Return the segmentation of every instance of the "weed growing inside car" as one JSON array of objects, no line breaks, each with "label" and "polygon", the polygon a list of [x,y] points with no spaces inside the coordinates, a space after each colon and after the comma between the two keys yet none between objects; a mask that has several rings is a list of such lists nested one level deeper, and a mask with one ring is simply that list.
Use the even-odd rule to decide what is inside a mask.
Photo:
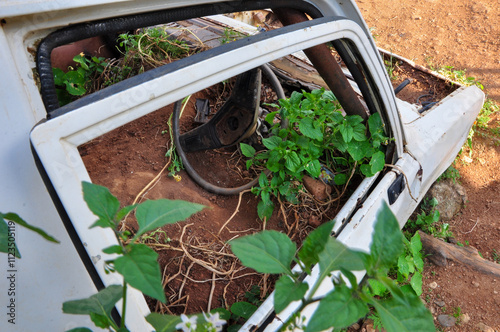
[{"label": "weed growing inside car", "polygon": [[[261,197],[258,207],[259,217],[269,219],[274,209],[273,197],[283,197],[292,204],[298,203],[299,182],[307,175],[317,179],[325,167],[334,171],[331,182],[338,186],[347,185],[355,172],[361,173],[363,176],[370,177],[382,170],[385,164],[385,154],[383,150],[389,139],[385,134],[379,113],[372,114],[365,125],[359,115],[343,116],[340,110],[340,106],[332,92],[321,89],[310,92],[293,92],[290,98],[279,100],[279,105],[271,104],[280,110],[269,113],[266,117],[266,122],[273,124],[270,131],[274,136],[262,139],[262,143],[267,150],[257,152],[255,148],[245,143],[240,144],[243,155],[250,158],[247,162],[247,169],[254,165],[263,166],[271,173],[269,177],[263,172],[259,178],[259,186],[252,189],[253,193]],[[286,119],[289,123],[284,129],[280,123]]]},{"label": "weed growing inside car", "polygon": [[82,96],[99,90],[103,88],[162,65],[187,56],[197,51],[198,47],[189,45],[185,42],[171,37],[166,31],[160,28],[147,28],[136,34],[127,33],[119,35],[117,42],[124,57],[117,59],[107,59],[100,57],[87,57],[82,53],[72,58],[76,63],[76,67],[69,67],[66,73],[58,68],[53,68],[54,79],[60,104],[62,106]]},{"label": "weed growing inside car", "polygon": [[[407,286],[400,287],[386,276],[389,269],[402,253],[404,246],[403,238],[397,221],[385,203],[378,214],[369,254],[350,249],[330,235],[334,222],[325,223],[309,234],[298,252],[295,244],[285,234],[274,231],[265,231],[230,241],[231,249],[241,260],[243,264],[261,273],[281,274],[276,284],[274,296],[274,309],[279,314],[291,303],[296,301],[300,303],[297,314],[284,323],[284,327],[299,327],[309,332],[322,331],[333,327],[339,329],[348,327],[369,312],[369,304],[373,307],[387,331],[407,331],[409,319],[413,330],[431,331],[435,330],[432,316],[418,296]],[[382,301],[370,294],[370,282],[359,285],[352,271],[366,270],[365,280],[376,280],[389,290],[391,297]],[[304,273],[311,275],[311,265],[319,265],[319,275],[311,286],[299,276],[303,273],[291,270],[292,262],[298,264]],[[316,293],[320,285],[326,278],[331,279],[335,288],[324,296],[318,297]],[[300,314],[301,310],[312,303],[319,304],[306,326]],[[334,272],[340,270],[342,275]],[[350,286],[345,283],[348,279]]]}]

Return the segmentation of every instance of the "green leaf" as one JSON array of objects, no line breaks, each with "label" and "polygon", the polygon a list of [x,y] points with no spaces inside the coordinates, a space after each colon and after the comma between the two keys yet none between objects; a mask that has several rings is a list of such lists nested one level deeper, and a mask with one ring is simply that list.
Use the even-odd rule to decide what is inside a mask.
[{"label": "green leaf", "polygon": [[410,284],[417,296],[420,296],[422,293],[422,274],[419,272],[415,272],[411,278]]},{"label": "green leaf", "polygon": [[305,136],[315,140],[322,141],[323,139],[323,134],[321,130],[321,126],[320,128],[317,123],[313,121],[313,119],[309,117],[302,119],[299,124],[299,129],[301,133]]},{"label": "green leaf", "polygon": [[158,199],[160,200],[151,200],[140,204],[136,210],[136,218],[140,228],[134,237],[134,241],[136,239],[146,232],[159,228],[167,224],[171,224],[180,221],[184,220],[193,214],[200,211],[205,208],[205,206],[198,204],[180,200]]},{"label": "green leaf", "polygon": [[156,332],[172,332],[177,331],[176,325],[182,322],[181,318],[178,316],[154,313],[150,313],[146,318],[146,321],[151,324],[154,328]]},{"label": "green leaf", "polygon": [[319,177],[319,176],[321,172],[321,165],[319,161],[320,160],[315,159],[307,163],[305,166],[306,171],[313,177],[315,178]]},{"label": "green leaf", "polygon": [[[279,112],[275,111],[274,112],[270,112],[270,113],[266,115],[265,120],[267,122],[271,125],[272,125],[274,121],[273,121],[277,113]],[[279,105],[274,104],[270,104],[268,105],[275,108],[279,108]]]},{"label": "green leaf", "polygon": [[329,237],[324,249],[319,255],[320,277],[319,275],[318,280],[322,280],[332,272],[341,268],[344,268],[351,271],[364,270],[364,263],[358,252],[350,249],[335,238]]},{"label": "green leaf", "polygon": [[256,306],[247,302],[236,302],[231,306],[230,310],[232,313],[245,319],[249,319],[253,313],[257,310]]},{"label": "green leaf", "polygon": [[216,308],[210,311],[210,313],[219,313],[220,320],[221,319],[228,321],[231,317],[231,312],[225,308],[219,307],[220,308]]},{"label": "green leaf", "polygon": [[261,220],[264,220],[265,217],[267,221],[268,220],[272,217],[272,214],[274,210],[274,203],[269,199],[265,199],[267,200],[262,199],[258,204],[257,209],[258,215]]},{"label": "green leaf", "polygon": [[368,279],[368,282],[371,288],[371,292],[373,296],[381,296],[385,295],[386,292],[388,292],[387,288],[379,281],[376,279]]},{"label": "green leaf", "polygon": [[347,179],[347,175],[342,173],[340,174],[336,174],[334,178],[334,181],[335,185],[342,185],[346,183]]},{"label": "green leaf", "polygon": [[274,303],[275,312],[279,313],[285,309],[291,302],[301,300],[305,295],[308,289],[308,284],[300,282],[294,282],[288,275],[282,275],[275,284]]},{"label": "green leaf", "polygon": [[9,240],[9,227],[7,223],[3,218],[3,214],[0,213],[0,252],[8,253],[10,255],[8,256],[13,255],[17,258],[21,258],[20,252],[18,250],[17,245],[15,241],[15,236],[12,236]]},{"label": "green leaf", "polygon": [[405,257],[402,255],[403,256],[399,256],[397,265],[398,267],[398,272],[402,274],[407,279],[410,272],[410,268],[408,263]]},{"label": "green leaf", "polygon": [[406,302],[404,303],[393,298],[384,301],[380,301],[373,299],[371,303],[374,306],[382,321],[383,325],[387,332],[424,331],[435,331],[435,327],[433,322],[433,318],[431,314],[426,308],[418,296],[410,293],[406,293]]},{"label": "green leaf", "polygon": [[90,313],[90,317],[95,326],[98,327],[105,329],[109,327],[110,326],[110,322],[107,316],[105,315],[98,314],[94,313]]},{"label": "green leaf", "polygon": [[296,250],[296,246],[285,234],[272,230],[267,231],[263,231],[259,233],[243,237],[230,241],[231,249],[236,256],[241,260],[244,265],[253,269],[261,273],[272,273],[277,274],[286,273],[291,274],[290,265],[294,257]]},{"label": "green leaf", "polygon": [[88,298],[84,299],[69,301],[63,303],[63,312],[67,314],[72,314],[89,315],[92,313],[102,315],[110,315],[111,310],[122,297],[123,287],[120,285],[111,285],[98,292],[99,293],[93,295]]},{"label": "green leaf", "polygon": [[254,157],[256,150],[250,145],[244,143],[240,143],[240,148],[243,155],[250,158]]},{"label": "green leaf", "polygon": [[87,182],[83,181],[82,186],[84,199],[86,202],[89,208],[99,219],[98,221],[94,223],[90,228],[98,226],[105,228],[107,227],[115,229],[115,218],[120,206],[118,199],[110,193],[109,189],[105,187]]},{"label": "green leaf", "polygon": [[141,291],[145,294],[161,301],[165,304],[166,300],[162,284],[162,278],[157,260],[158,254],[146,245],[142,244],[134,244],[127,246],[128,252],[114,261],[114,266],[116,271],[123,275],[125,281],[133,287]]},{"label": "green leaf", "polygon": [[420,236],[418,232],[416,232],[411,239],[410,244],[410,249],[414,257],[415,256],[421,256],[422,244]]},{"label": "green leaf", "polygon": [[123,248],[119,245],[113,245],[106,248],[102,249],[102,252],[108,254],[123,254]]},{"label": "green leaf", "polygon": [[137,207],[137,204],[133,204],[135,205],[130,205],[123,208],[119,211],[118,212],[116,216],[116,221],[120,221],[129,213],[135,208]]},{"label": "green leaf", "polygon": [[363,142],[356,141],[352,141],[347,144],[347,150],[351,156],[355,161],[359,161],[369,154],[369,152],[373,149],[369,142],[367,141],[361,141]]},{"label": "green leaf", "polygon": [[385,164],[385,154],[381,151],[379,151],[373,154],[369,164],[370,164],[372,173],[375,174],[383,169]]},{"label": "green leaf", "polygon": [[64,84],[63,80],[65,75],[64,71],[58,68],[52,68],[52,70],[54,78],[54,84],[56,85],[63,86]]},{"label": "green leaf", "polygon": [[285,167],[289,170],[294,173],[297,172],[301,165],[300,159],[295,151],[293,151],[288,154],[286,159],[285,162]]},{"label": "green leaf", "polygon": [[65,331],[67,332],[92,332],[92,330],[88,328],[84,327],[76,327],[78,328],[74,328],[70,330]]},{"label": "green leaf", "polygon": [[271,136],[273,137],[265,138],[262,141],[262,142],[265,147],[270,150],[275,149],[279,146],[282,141],[282,140],[280,137],[276,136]]},{"label": "green leaf", "polygon": [[355,297],[351,289],[344,285],[339,285],[331,292],[326,295],[326,297],[321,300],[318,307],[312,316],[306,328],[306,332],[317,332],[322,331],[334,326],[336,328],[342,328],[347,327],[354,323],[360,318],[366,315],[369,311],[366,303],[360,299]]},{"label": "green leaf", "polygon": [[368,122],[369,132],[370,130],[371,135],[373,135],[380,131],[381,130],[383,125],[381,119],[381,118],[379,113],[374,113],[369,117]]},{"label": "green leaf", "polygon": [[298,257],[304,264],[307,268],[319,262],[319,255],[324,249],[330,237],[335,221],[331,221],[323,224],[314,230],[308,235],[304,241],[302,246],[298,253]]},{"label": "green leaf", "polygon": [[59,243],[59,241],[50,235],[48,234],[43,230],[35,226],[33,226],[29,224],[18,215],[14,213],[6,213],[8,214],[3,214],[3,219],[9,220],[14,222],[18,225],[33,231],[41,236],[45,239],[51,242],[58,243]]},{"label": "green leaf", "polygon": [[343,123],[339,125],[339,130],[341,134],[344,141],[344,142],[348,143],[352,141],[354,131],[352,127],[345,121]]},{"label": "green leaf", "polygon": [[83,95],[87,92],[84,86],[85,82],[85,78],[80,72],[76,71],[68,71],[64,76],[64,80],[63,80],[66,86],[66,90],[72,95],[79,96]]},{"label": "green leaf", "polygon": [[394,265],[404,248],[403,236],[399,228],[399,225],[397,220],[385,201],[383,201],[382,206],[377,215],[377,220],[374,227],[374,232],[371,246],[370,247],[371,251],[370,252],[373,259],[373,271],[377,271],[381,268],[389,268]]}]

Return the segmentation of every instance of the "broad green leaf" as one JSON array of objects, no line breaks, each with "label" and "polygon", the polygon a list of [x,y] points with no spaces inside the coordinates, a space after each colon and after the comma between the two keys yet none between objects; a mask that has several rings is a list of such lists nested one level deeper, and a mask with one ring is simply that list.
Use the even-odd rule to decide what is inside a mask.
[{"label": "broad green leaf", "polygon": [[[3,218],[3,214],[0,213],[0,252],[8,253],[10,258],[12,254],[17,258],[21,258],[20,252],[18,250],[17,245],[15,241],[15,236],[9,237],[9,226]],[[8,263],[9,266],[12,263]]]},{"label": "broad green leaf", "polygon": [[64,86],[64,81],[63,83],[64,75],[65,75],[64,71],[59,68],[52,68],[54,79],[54,83],[55,85]]},{"label": "broad green leaf", "polygon": [[262,140],[263,145],[268,149],[270,150],[274,149],[278,147],[282,141],[282,140],[280,137],[276,136],[271,136],[273,137],[266,138]]},{"label": "broad green leaf", "polygon": [[270,219],[274,210],[274,204],[270,199],[266,200],[263,199],[258,203],[257,210],[259,218],[263,221],[265,217],[267,221],[268,220]]},{"label": "broad green leaf", "polygon": [[145,294],[161,301],[165,304],[166,300],[162,284],[162,278],[157,260],[158,254],[146,245],[142,244],[134,244],[127,247],[128,251],[125,255],[118,258],[114,261],[114,266],[117,272],[123,275],[125,281],[133,287],[141,291]]},{"label": "broad green leaf", "polygon": [[344,285],[339,285],[331,292],[326,295],[326,297],[321,300],[318,307],[312,316],[306,328],[306,332],[316,332],[325,330],[331,327],[340,328],[348,327],[359,319],[367,314],[369,310],[367,304],[360,299],[355,297],[351,289]]},{"label": "broad green leaf", "polygon": [[294,257],[296,250],[296,246],[285,234],[272,230],[267,231],[263,231],[259,233],[243,237],[230,241],[231,249],[236,256],[241,260],[244,265],[253,269],[261,273],[272,273],[277,274],[286,273],[290,274],[290,265]]},{"label": "broad green leaf", "polygon": [[99,219],[98,221],[91,226],[92,227],[96,226],[114,228],[115,226],[115,218],[120,206],[118,199],[110,193],[109,189],[105,187],[87,182],[83,181],[82,186],[84,199],[86,202],[89,208]]},{"label": "broad green leaf", "polygon": [[319,257],[320,275],[317,279],[322,280],[333,271],[338,270],[342,268],[352,271],[364,270],[364,265],[363,261],[356,251],[351,250],[335,238],[329,237],[327,242],[323,251],[319,253]]},{"label": "broad green leaf", "polygon": [[72,95],[79,96],[83,95],[87,92],[84,86],[85,82],[85,79],[83,75],[77,71],[70,71],[65,74],[64,79],[65,80],[63,80],[66,86],[66,90]]},{"label": "broad green leaf", "polygon": [[92,332],[92,330],[88,328],[84,327],[76,327],[78,328],[74,328],[70,330],[65,331],[67,332]]},{"label": "broad green leaf", "polygon": [[385,162],[385,155],[383,152],[379,151],[373,154],[369,164],[370,164],[371,168],[371,172],[374,174],[380,171],[384,168]]},{"label": "broad green leaf", "polygon": [[416,232],[411,239],[410,244],[410,248],[413,255],[413,256],[417,256],[421,255],[422,245],[421,239],[419,234],[420,233]]},{"label": "broad green leaf", "polygon": [[257,310],[257,306],[254,305],[247,302],[236,302],[231,306],[230,310],[232,313],[245,319],[249,319],[253,313]]},{"label": "broad green leaf", "polygon": [[254,156],[256,152],[255,147],[254,149],[251,145],[243,143],[240,143],[240,148],[243,155],[250,158],[254,157]]},{"label": "broad green leaf", "polygon": [[210,313],[219,313],[220,320],[221,319],[228,321],[231,317],[231,312],[225,308],[219,307],[220,308],[216,308],[210,311]]},{"label": "broad green leaf", "polygon": [[177,331],[176,325],[182,322],[181,318],[178,316],[168,315],[164,314],[152,313],[146,316],[146,321],[151,324],[154,328],[156,332],[172,332]]},{"label": "broad green leaf", "polygon": [[319,176],[321,172],[321,165],[319,161],[320,160],[315,159],[307,163],[305,166],[306,171],[313,177],[315,178],[319,177]]},{"label": "broad green leaf", "polygon": [[342,173],[335,175],[334,180],[335,185],[342,185],[346,183],[347,179],[347,175]]},{"label": "broad green leaf", "polygon": [[410,268],[408,263],[405,257],[403,256],[399,256],[397,265],[398,269],[398,272],[402,274],[405,278],[407,278],[410,272]]},{"label": "broad green leaf", "polygon": [[381,130],[383,125],[381,119],[380,115],[379,113],[375,113],[371,115],[368,120],[368,125],[370,133],[373,135]]},{"label": "broad green leaf", "polygon": [[294,282],[288,275],[283,275],[278,280],[275,285],[274,300],[274,306],[276,313],[279,313],[285,309],[291,302],[301,300],[305,295],[308,289],[308,284],[300,282]]},{"label": "broad green leaf", "polygon": [[315,264],[319,262],[319,255],[324,249],[330,237],[335,221],[331,221],[321,225],[310,233],[306,238],[303,243],[303,244],[298,253],[298,257],[304,264],[308,268]]},{"label": "broad green leaf", "polygon": [[399,228],[398,221],[384,200],[382,206],[378,212],[377,216],[377,220],[374,227],[374,232],[370,249],[371,256],[373,257],[373,271],[377,271],[381,268],[389,268],[396,263],[404,248],[403,236]]},{"label": "broad green leaf", "polygon": [[422,293],[422,275],[420,272],[416,272],[412,275],[411,279],[410,284],[417,296],[420,296]]},{"label": "broad green leaf", "polygon": [[367,156],[367,155],[373,149],[368,141],[361,141],[363,142],[356,141],[352,141],[347,144],[347,150],[351,156],[355,161],[358,161],[362,159]]},{"label": "broad green leaf", "polygon": [[300,160],[300,159],[295,151],[293,151],[288,154],[286,159],[285,162],[285,167],[291,171],[292,172],[297,172],[301,165]]},{"label": "broad green leaf", "polygon": [[367,140],[367,137],[365,133],[366,132],[366,128],[363,124],[359,123],[360,124],[353,125],[353,139],[357,141],[363,141]]},{"label": "broad green leaf", "polygon": [[[272,125],[274,121],[273,121],[275,117],[278,112],[276,111],[274,112],[270,112],[270,113],[266,115],[265,120],[267,122],[271,125]],[[279,108],[279,105],[273,104],[269,104],[269,106],[277,108]]]},{"label": "broad green leaf", "polygon": [[140,204],[136,210],[136,217],[140,228],[134,237],[134,241],[136,239],[146,232],[159,228],[167,224],[171,224],[180,221],[185,220],[193,214],[200,211],[205,208],[205,206],[198,204],[180,200],[158,199],[160,200],[151,200]]},{"label": "broad green leaf", "polygon": [[339,126],[339,128],[340,132],[344,141],[344,142],[348,143],[352,141],[354,131],[352,127],[345,121]]},{"label": "broad green leaf", "polygon": [[421,254],[417,255],[416,254],[413,258],[415,267],[416,267],[418,271],[422,272],[424,267],[424,262],[422,258]]},{"label": "broad green leaf", "polygon": [[301,133],[305,136],[315,140],[322,141],[323,139],[323,134],[320,127],[314,122],[312,118],[308,117],[303,119],[302,119],[299,124],[299,129]]},{"label": "broad green leaf", "polygon": [[375,299],[370,303],[374,306],[382,321],[383,325],[387,332],[424,331],[435,331],[435,328],[432,315],[425,307],[423,303],[418,296],[410,293],[405,293],[406,302],[404,303],[393,298],[383,301],[379,301]]},{"label": "broad green leaf", "polygon": [[367,177],[371,177],[374,176],[374,173],[372,173],[371,168],[372,167],[368,164],[361,164],[360,169],[362,174]]},{"label": "broad green leaf", "polygon": [[120,285],[111,285],[98,292],[98,293],[93,295],[88,298],[84,299],[69,301],[63,303],[63,312],[67,314],[72,314],[89,315],[92,313],[102,315],[109,315],[112,309],[115,305],[122,297],[123,287]]}]

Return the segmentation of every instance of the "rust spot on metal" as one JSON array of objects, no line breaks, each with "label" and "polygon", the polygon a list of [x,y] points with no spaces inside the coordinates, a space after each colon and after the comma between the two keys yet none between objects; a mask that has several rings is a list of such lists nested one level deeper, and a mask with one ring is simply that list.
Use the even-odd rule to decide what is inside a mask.
[{"label": "rust spot on metal", "polygon": [[5,19],[1,19],[0,22],[0,24],[2,27],[6,25],[6,23],[7,23]]}]

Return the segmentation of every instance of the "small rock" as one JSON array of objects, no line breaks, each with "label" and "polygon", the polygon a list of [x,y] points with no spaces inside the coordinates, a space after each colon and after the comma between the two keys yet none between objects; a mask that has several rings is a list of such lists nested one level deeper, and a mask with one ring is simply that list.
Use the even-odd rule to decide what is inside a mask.
[{"label": "small rock", "polygon": [[309,225],[310,225],[314,227],[319,227],[321,225],[321,221],[320,220],[316,215],[312,215],[312,217],[311,215],[308,221]]},{"label": "small rock", "polygon": [[440,214],[440,220],[445,222],[451,220],[455,215],[459,213],[462,207],[467,200],[466,196],[465,191],[462,186],[457,183],[454,183],[452,179],[446,179],[435,183],[426,195],[425,197],[434,198],[438,201],[438,205],[436,207]]},{"label": "small rock", "polygon": [[460,322],[464,324],[467,324],[470,320],[470,316],[466,313],[461,315],[460,316]]},{"label": "small rock", "polygon": [[450,327],[454,326],[456,322],[456,318],[453,317],[449,315],[443,315],[440,315],[437,317],[439,324],[445,327]]},{"label": "small rock", "polygon": [[317,200],[322,201],[327,200],[332,190],[332,188],[321,181],[310,177],[308,176],[304,176],[303,181],[303,183],[305,187],[311,195],[313,195]]},{"label": "small rock", "polygon": [[475,287],[479,287],[479,283],[475,282],[472,282],[472,285]]},{"label": "small rock", "polygon": [[473,161],[473,159],[469,157],[464,154],[462,158],[463,161],[467,163],[472,163]]},{"label": "small rock", "polygon": [[431,282],[429,285],[430,288],[435,289],[438,287],[437,283],[435,282]]},{"label": "small rock", "polygon": [[445,306],[445,302],[441,300],[435,300],[434,303],[440,307],[444,307]]},{"label": "small rock", "polygon": [[492,328],[481,322],[476,325],[476,328],[480,330],[482,332],[495,332]]}]

